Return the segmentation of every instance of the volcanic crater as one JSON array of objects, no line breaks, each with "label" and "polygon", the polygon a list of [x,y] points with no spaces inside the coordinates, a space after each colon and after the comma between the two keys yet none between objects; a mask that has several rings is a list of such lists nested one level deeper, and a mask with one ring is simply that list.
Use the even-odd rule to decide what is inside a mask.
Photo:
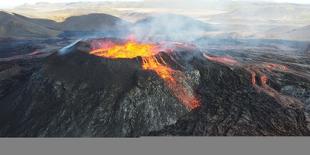
[{"label": "volcanic crater", "polygon": [[[44,58],[1,62],[1,74],[5,75],[0,82],[1,115],[0,120],[0,136],[19,137],[31,137],[35,136],[50,137],[128,137],[151,136],[277,136],[295,136],[310,135],[304,110],[304,104],[294,97],[282,94],[279,90],[281,86],[277,81],[266,79],[268,77],[277,76],[271,71],[266,71],[256,66],[247,65],[231,57],[224,57],[216,56],[200,50],[193,45],[173,42],[154,43],[150,42],[139,42],[132,40],[126,40],[105,38],[103,39],[91,39],[78,42]],[[289,74],[285,66],[266,64],[270,68],[284,74]],[[132,52],[138,52],[134,56]]]}]

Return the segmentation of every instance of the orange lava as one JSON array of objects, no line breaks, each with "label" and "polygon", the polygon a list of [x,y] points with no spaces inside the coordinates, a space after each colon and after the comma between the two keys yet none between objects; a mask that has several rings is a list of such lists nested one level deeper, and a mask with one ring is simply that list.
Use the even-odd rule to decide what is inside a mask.
[{"label": "orange lava", "polygon": [[[298,109],[303,108],[302,103],[297,99],[293,97],[284,95],[279,92],[271,87],[267,84],[268,80],[268,77],[257,69],[258,68],[251,68],[247,70],[251,73],[252,78],[251,80],[254,88],[259,92],[263,92],[272,97],[280,104],[286,107],[289,107]],[[259,75],[260,85],[257,84],[256,79],[257,75],[258,77]]]},{"label": "orange lava", "polygon": [[282,71],[285,72],[289,70],[287,66],[279,64],[271,63],[267,63],[263,64],[263,67],[267,68],[269,71],[276,70]]},{"label": "orange lava", "polygon": [[165,81],[168,88],[172,90],[174,94],[186,107],[190,109],[194,109],[200,106],[200,103],[198,99],[186,89],[180,81],[175,78],[176,74],[180,78],[185,78],[185,76],[165,65],[164,61],[160,56],[161,64],[155,56],[152,57],[144,57],[142,58],[143,62],[143,66],[142,64],[143,69],[147,70],[151,70],[155,72]]},{"label": "orange lava", "polygon": [[261,80],[262,86],[266,86],[268,81],[268,77],[266,75],[262,75],[260,78]]},{"label": "orange lava", "polygon": [[185,75],[179,73],[168,66],[162,58],[154,55],[159,54],[159,47],[153,44],[139,43],[134,41],[131,39],[124,44],[115,44],[107,41],[107,44],[101,43],[100,48],[92,51],[89,53],[98,56],[108,58],[131,58],[142,57],[142,68],[145,70],[150,70],[155,72],[159,77],[163,79],[168,87],[173,93],[186,107],[190,109],[194,109],[200,106],[199,100],[188,90],[184,86],[178,79],[177,81],[176,75],[178,75],[178,78],[185,78]]},{"label": "orange lava", "polygon": [[251,75],[251,81],[253,86],[256,85],[256,73],[254,71],[250,71]]},{"label": "orange lava", "polygon": [[[161,78],[168,81],[175,82],[175,78],[173,76],[174,70],[173,70],[167,66],[160,63],[156,57],[152,56],[150,57],[142,57],[143,64],[142,65],[143,69],[148,70],[152,70],[156,72]],[[162,59],[161,57],[162,62],[165,62]]]},{"label": "orange lava", "polygon": [[206,54],[203,54],[204,57],[210,61],[216,62],[228,65],[234,65],[238,64],[238,61],[237,61],[231,57],[225,56],[210,56]]},{"label": "orange lava", "polygon": [[256,87],[260,85],[261,87],[265,87],[269,85],[267,84],[268,80],[269,80],[267,76],[260,71],[259,68],[254,67],[256,66],[251,66],[247,68],[247,71],[250,72],[251,76],[251,82],[254,87]]},{"label": "orange lava", "polygon": [[149,57],[154,55],[158,53],[155,46],[151,44],[139,44],[132,41],[130,41],[125,44],[126,45],[112,45],[110,44],[99,49],[94,50],[89,53],[91,54],[108,58],[135,58],[139,56],[144,57]]}]

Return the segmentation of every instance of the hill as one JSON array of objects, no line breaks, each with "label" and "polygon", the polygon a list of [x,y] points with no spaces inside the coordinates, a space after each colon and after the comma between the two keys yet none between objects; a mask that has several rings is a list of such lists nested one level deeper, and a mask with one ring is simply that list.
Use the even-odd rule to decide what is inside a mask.
[{"label": "hill", "polygon": [[291,30],[285,33],[284,32],[284,37],[286,38],[290,38],[294,40],[310,41],[310,25],[308,26],[307,26]]},{"label": "hill", "polygon": [[121,26],[128,23],[126,23],[126,22],[119,18],[111,15],[104,14],[100,14],[94,13],[96,14],[92,14],[77,16],[75,16],[67,18],[64,22],[60,23],[60,26],[62,30],[69,31],[99,31],[106,30],[104,31],[114,30],[119,26]]},{"label": "hill", "polygon": [[48,20],[41,20],[31,19],[20,15],[12,14],[4,12],[0,12],[0,22],[1,20],[0,27],[0,36],[3,37],[54,37],[58,35],[59,31],[49,28],[51,25],[48,24],[54,23]]},{"label": "hill", "polygon": [[62,32],[66,32],[66,34],[70,35],[70,32],[78,32],[81,34],[86,34],[80,32],[93,32],[91,33],[104,32],[117,31],[124,27],[128,23],[119,18],[110,15],[104,14],[91,14],[79,16],[74,16],[67,19],[63,22],[59,23],[51,20],[31,18],[16,14],[12,14],[4,12],[0,12],[0,21],[4,21],[0,23],[0,37],[5,38],[5,37],[14,38],[43,38],[56,37],[60,35],[64,36]]},{"label": "hill", "polygon": [[290,29],[286,28],[280,29],[282,28],[276,28],[269,30],[266,33],[265,31],[265,36],[266,38],[277,39],[293,40],[300,41],[310,41],[310,25],[308,26],[307,26],[296,28]]}]

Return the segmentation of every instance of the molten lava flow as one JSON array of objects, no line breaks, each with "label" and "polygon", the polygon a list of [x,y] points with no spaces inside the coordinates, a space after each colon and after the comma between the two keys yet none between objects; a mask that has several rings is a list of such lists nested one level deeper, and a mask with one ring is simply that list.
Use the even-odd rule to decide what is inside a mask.
[{"label": "molten lava flow", "polygon": [[271,72],[271,71],[276,70],[284,72],[287,72],[289,70],[287,66],[279,64],[271,63],[266,63],[262,65],[263,67],[267,69]]},{"label": "molten lava flow", "polygon": [[[269,80],[266,74],[264,74],[264,71],[271,73],[274,71],[287,72],[291,72],[288,67],[280,64],[268,63],[263,63],[265,64],[253,65],[246,65],[245,67],[247,71],[251,74],[251,82],[254,88],[259,92],[263,92],[272,97],[280,104],[287,107],[290,107],[299,109],[303,107],[301,102],[297,99],[293,97],[287,96],[280,93],[276,90],[269,86],[268,83]],[[203,56],[210,61],[211,61],[223,64],[230,66],[238,66],[243,67],[245,66],[234,59],[230,57],[211,56],[204,53]]]},{"label": "molten lava flow", "polygon": [[256,73],[254,71],[250,71],[251,75],[251,81],[253,86],[257,85],[256,84]]},{"label": "molten lava flow", "polygon": [[[178,79],[177,81],[174,76],[178,74],[178,76],[181,80],[185,78],[185,76],[179,72],[176,71],[170,68],[165,65],[163,65],[159,62],[155,56],[151,57],[146,57],[142,58],[143,60],[143,66],[142,64],[143,69],[147,70],[151,70],[155,72],[165,81],[167,85],[173,92],[176,97],[183,102],[184,105],[190,109],[192,109],[196,108],[200,106],[200,103],[198,99],[196,99],[194,95],[189,93],[188,91]],[[164,59],[160,58],[163,63],[165,64]]]},{"label": "molten lava flow", "polygon": [[237,61],[231,57],[223,56],[210,56],[204,53],[203,56],[210,61],[211,61],[224,64],[229,65],[234,65],[238,64],[238,61]]},{"label": "molten lava flow", "polygon": [[266,75],[262,75],[260,78],[262,86],[267,86],[268,78]]},{"label": "molten lava flow", "polygon": [[164,65],[163,65],[158,61],[156,57],[150,56],[152,57],[142,57],[143,63],[142,67],[146,70],[152,70],[156,72],[162,79],[173,82],[175,81],[174,77],[171,75],[175,72],[172,69]]},{"label": "molten lava flow", "polygon": [[[263,92],[274,98],[278,103],[286,107],[296,108],[299,109],[303,107],[302,105],[303,105],[299,100],[293,97],[287,96],[280,93],[276,90],[269,86],[267,82],[268,82],[268,77],[264,74],[257,68],[255,66],[251,66],[247,69],[251,74],[251,79],[253,87],[259,92]],[[257,77],[259,77],[260,85],[258,85],[256,78]]]},{"label": "molten lava flow", "polygon": [[145,70],[150,70],[155,72],[159,77],[163,79],[168,87],[174,94],[187,108],[192,109],[196,108],[200,106],[200,102],[196,99],[195,95],[191,93],[184,87],[183,83],[176,79],[176,75],[180,78],[185,78],[185,75],[181,74],[177,74],[178,72],[167,66],[165,62],[161,57],[157,58],[155,55],[159,53],[159,47],[152,44],[148,44],[138,43],[132,40],[131,40],[124,44],[116,44],[108,42],[107,46],[106,44],[100,45],[100,49],[95,49],[89,53],[98,56],[108,58],[131,58],[142,57],[142,68]]},{"label": "molten lava flow", "polygon": [[154,55],[157,54],[156,46],[149,44],[139,44],[132,41],[130,41],[125,44],[126,45],[113,45],[109,44],[109,45],[99,49],[91,51],[90,54],[108,58],[134,58],[139,56],[144,57],[149,57]]}]

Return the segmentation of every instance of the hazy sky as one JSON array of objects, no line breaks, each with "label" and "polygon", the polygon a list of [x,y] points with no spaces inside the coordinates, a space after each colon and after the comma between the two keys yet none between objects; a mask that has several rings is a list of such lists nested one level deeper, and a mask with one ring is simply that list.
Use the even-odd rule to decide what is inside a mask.
[{"label": "hazy sky", "polygon": [[[46,2],[69,2],[86,1],[106,1],[104,0],[0,0],[0,8],[7,8],[12,7],[26,3]],[[297,3],[304,4],[310,4],[310,0],[268,0],[270,3],[270,1],[281,2]],[[140,1],[138,0],[108,0],[111,1]],[[200,1],[220,1],[218,0],[197,0]],[[246,0],[249,1],[268,1],[266,0]],[[164,1],[168,1],[170,0],[166,0]],[[152,0],[147,0],[150,1]]]},{"label": "hazy sky", "polygon": [[45,2],[53,3],[62,2],[73,2],[88,1],[86,2],[92,1],[96,1],[94,2],[99,1],[142,1],[140,0],[0,0],[0,8],[8,8],[20,5],[27,3],[32,4],[30,3]]}]

